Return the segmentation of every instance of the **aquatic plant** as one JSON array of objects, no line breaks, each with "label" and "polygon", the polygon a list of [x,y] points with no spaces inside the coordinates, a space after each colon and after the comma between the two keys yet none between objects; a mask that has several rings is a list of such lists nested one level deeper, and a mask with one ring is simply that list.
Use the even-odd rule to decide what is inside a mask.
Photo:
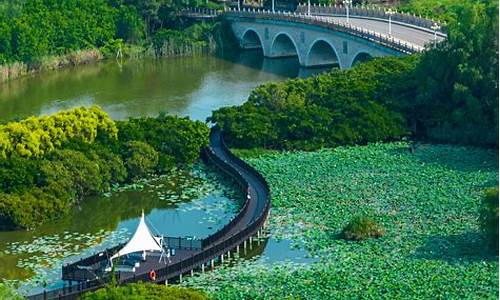
[{"label": "aquatic plant", "polygon": [[[312,257],[318,257],[318,262],[307,264],[244,262],[233,267],[216,268],[214,272],[196,275],[185,280],[184,285],[203,288],[215,299],[336,299],[383,298],[398,299],[471,298],[495,299],[498,293],[498,258],[485,249],[487,242],[481,233],[477,220],[484,186],[495,186],[498,181],[498,159],[495,151],[442,145],[422,145],[410,154],[406,142],[319,150],[315,152],[291,152],[262,154],[247,160],[264,175],[271,187],[273,205],[269,228],[273,237],[290,239],[307,249]],[[347,222],[357,215],[377,214],[377,222],[387,230],[383,238],[366,240],[361,243],[354,243],[336,238]]]},{"label": "aquatic plant", "polygon": [[483,199],[480,215],[480,222],[481,228],[489,240],[490,242],[490,247],[498,253],[499,227],[499,191],[498,187],[486,190]]},{"label": "aquatic plant", "polygon": [[378,238],[384,235],[385,231],[373,218],[366,216],[356,216],[344,227],[341,233],[342,238],[349,240],[360,241],[369,238]]}]

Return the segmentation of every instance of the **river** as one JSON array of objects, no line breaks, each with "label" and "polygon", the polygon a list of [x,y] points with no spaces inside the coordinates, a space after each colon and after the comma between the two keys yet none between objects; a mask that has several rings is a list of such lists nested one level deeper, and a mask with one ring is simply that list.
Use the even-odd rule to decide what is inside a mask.
[{"label": "river", "polygon": [[[0,85],[0,121],[7,121],[34,115],[43,115],[78,106],[100,105],[114,119],[125,119],[130,117],[155,116],[162,112],[184,116],[203,121],[210,115],[212,110],[225,106],[241,104],[245,101],[253,88],[267,81],[281,81],[288,78],[305,77],[324,70],[306,70],[299,67],[297,59],[265,59],[257,52],[244,52],[228,57],[205,56],[201,57],[131,60],[123,62],[111,61],[40,74]],[[53,288],[61,285],[60,268],[62,264],[126,240],[133,232],[143,208],[149,223],[157,232],[169,236],[188,236],[202,238],[214,232],[230,220],[238,210],[238,197],[229,184],[201,163],[189,171],[176,171],[169,175],[125,187],[115,187],[113,192],[85,200],[81,207],[75,207],[68,216],[44,225],[33,231],[18,231],[0,232],[0,279],[19,282],[23,293],[39,291],[41,287]],[[265,256],[272,261],[288,259],[308,262],[307,253],[300,249],[291,249],[288,241],[277,242],[271,238],[256,247],[252,254]]]}]

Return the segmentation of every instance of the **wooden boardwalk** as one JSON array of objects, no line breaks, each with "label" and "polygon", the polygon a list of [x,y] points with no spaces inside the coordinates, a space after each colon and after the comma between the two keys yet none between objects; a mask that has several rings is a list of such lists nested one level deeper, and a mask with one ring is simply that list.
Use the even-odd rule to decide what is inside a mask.
[{"label": "wooden boardwalk", "polygon": [[[192,274],[196,271],[204,272],[206,268],[214,268],[216,258],[222,260],[232,252],[245,248],[254,235],[259,235],[268,217],[270,208],[270,191],[265,179],[253,168],[231,153],[225,144],[220,130],[213,128],[211,133],[209,146],[202,150],[202,157],[207,163],[211,163],[230,176],[238,183],[245,201],[240,211],[231,221],[218,231],[201,241],[201,248],[183,247],[180,240],[176,255],[170,257],[170,261],[159,261],[159,256],[150,255],[136,267],[134,272],[117,272],[115,276],[119,284],[141,281],[145,282],[164,283],[181,280],[184,274]],[[108,273],[101,273],[89,272],[88,269],[102,269],[102,265],[107,263],[108,258],[121,247],[117,246],[63,267],[63,279],[77,281],[77,285],[71,282],[65,287],[30,296],[27,298],[32,300],[75,299],[85,292],[96,290],[104,286],[111,280]],[[154,270],[157,275],[154,281],[149,277],[150,270]],[[82,267],[87,267],[83,271]]]}]

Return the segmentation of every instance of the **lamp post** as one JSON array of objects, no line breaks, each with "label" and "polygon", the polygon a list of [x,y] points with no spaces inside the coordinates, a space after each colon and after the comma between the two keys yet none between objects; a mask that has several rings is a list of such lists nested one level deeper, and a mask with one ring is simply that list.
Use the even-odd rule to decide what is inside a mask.
[{"label": "lamp post", "polygon": [[348,24],[349,22],[349,10],[351,3],[352,5],[352,0],[343,0],[343,4],[345,5],[346,9],[346,18]]},{"label": "lamp post", "polygon": [[308,11],[308,16],[310,16],[311,12],[311,4],[310,0],[308,0],[308,8],[307,13]]},{"label": "lamp post", "polygon": [[396,14],[394,13],[396,12],[391,9],[389,9],[385,12],[389,17],[389,36],[393,35],[392,34],[392,15]]},{"label": "lamp post", "polygon": [[431,27],[434,31],[434,47],[436,46],[437,42],[437,32],[440,28],[441,30],[441,25],[440,27],[435,21]]},{"label": "lamp post", "polygon": [[237,7],[239,12],[241,9],[240,1],[242,0],[238,0],[237,3]]}]

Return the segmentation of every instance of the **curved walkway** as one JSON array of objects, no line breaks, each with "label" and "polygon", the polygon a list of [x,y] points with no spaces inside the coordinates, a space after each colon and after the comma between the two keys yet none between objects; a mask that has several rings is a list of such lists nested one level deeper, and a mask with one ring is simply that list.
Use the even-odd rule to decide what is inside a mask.
[{"label": "curved walkway", "polygon": [[[259,236],[269,215],[270,205],[270,191],[265,179],[253,168],[231,153],[225,144],[220,130],[214,127],[211,133],[209,146],[202,150],[202,159],[213,164],[233,178],[239,185],[245,200],[240,211],[231,221],[218,231],[201,241],[201,248],[195,249],[187,247],[181,249],[181,241],[176,254],[169,263],[159,262],[157,256],[150,255],[135,272],[116,272],[117,282],[121,284],[141,281],[145,282],[166,283],[172,279],[182,281],[183,274],[191,274],[195,271],[205,272],[205,268],[213,268],[217,257],[221,263],[225,257],[229,257],[231,252],[247,246],[247,239],[251,244],[253,235]],[[99,276],[87,269],[102,267],[110,256],[120,248],[117,246],[63,267],[63,280],[71,279],[79,282],[56,290],[47,291],[27,298],[32,300],[71,299],[76,299],[83,293],[95,290],[105,286],[110,280],[109,272]],[[157,276],[152,281],[148,274],[151,269],[155,269]]]}]

